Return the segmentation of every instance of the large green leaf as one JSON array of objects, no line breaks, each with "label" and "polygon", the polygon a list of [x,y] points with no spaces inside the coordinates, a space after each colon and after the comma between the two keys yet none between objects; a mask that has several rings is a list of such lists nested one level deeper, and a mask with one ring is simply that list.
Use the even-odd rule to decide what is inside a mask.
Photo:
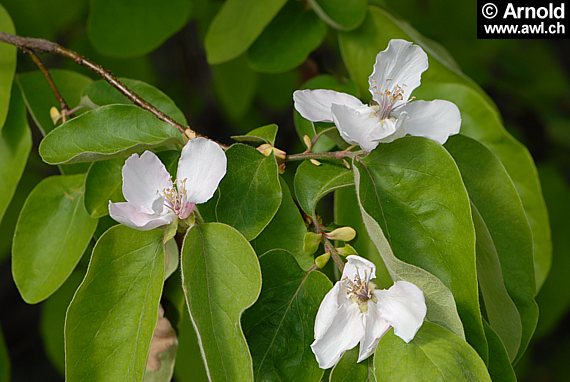
[{"label": "large green leaf", "polygon": [[327,163],[323,163],[319,166],[314,165],[308,161],[304,161],[297,169],[294,180],[295,194],[300,207],[310,216],[314,216],[317,204],[323,197],[337,189],[349,186],[354,184],[352,172],[339,164]]},{"label": "large green leaf", "polygon": [[482,272],[480,282],[482,293],[490,324],[501,338],[511,358],[518,353],[518,339],[516,317],[497,283],[501,283],[497,276],[488,277],[496,266],[494,257],[498,256],[506,289],[519,310],[522,327],[519,356],[524,352],[535,329],[538,317],[538,309],[534,298],[535,292],[534,279],[532,236],[523,207],[512,181],[500,161],[483,145],[469,138],[458,136],[451,139],[445,146],[455,159],[470,197],[480,216],[478,235],[480,258],[486,264]]},{"label": "large green leaf", "polygon": [[45,352],[52,363],[59,372],[63,376],[65,372],[64,326],[67,309],[74,295],[84,276],[84,271],[74,271],[60,288],[41,305],[41,311],[40,328]]},{"label": "large green leaf", "polygon": [[273,155],[266,157],[250,146],[239,144],[234,144],[226,152],[228,163],[227,173],[220,183],[218,197],[214,197],[208,204],[215,205],[215,219],[236,228],[249,240],[253,240],[268,225],[280,206],[282,194],[279,179],[277,165]]},{"label": "large green leaf", "polygon": [[123,200],[122,189],[122,168],[125,161],[123,158],[110,159],[110,160],[95,162],[91,165],[86,176],[85,183],[85,194],[84,201],[86,210],[93,218],[97,218],[108,215],[108,207],[109,201],[115,202],[119,202]]},{"label": "large green leaf", "polygon": [[489,104],[481,94],[474,90],[461,84],[434,84],[428,83],[418,89],[417,95],[424,98],[441,98],[450,100],[457,104],[461,111],[462,117],[461,133],[479,141],[483,144],[500,159],[513,182],[521,201],[532,232],[534,267],[536,287],[536,291],[540,290],[550,268],[552,250],[550,228],[547,212],[535,166],[531,156],[526,148],[509,134],[502,125],[500,117],[493,105]]},{"label": "large green leaf", "polygon": [[381,226],[395,255],[405,262],[421,267],[439,278],[453,294],[470,343],[486,358],[486,344],[479,305],[475,255],[475,233],[471,217],[469,198],[457,167],[449,154],[438,144],[425,138],[409,137],[400,139],[390,144],[384,144],[356,164],[360,174],[359,197],[362,206]]},{"label": "large green leaf", "polygon": [[[59,111],[60,105],[40,70],[18,74],[16,81],[22,91],[27,108],[32,118],[44,136],[56,127],[55,126],[50,116],[50,109],[55,106]],[[78,73],[66,70],[54,69],[49,72],[58,89],[65,100],[69,108],[74,108],[80,104],[82,92],[93,82],[90,78]]]},{"label": "large green leaf", "polygon": [[492,381],[484,363],[475,351],[461,339],[445,329],[435,324],[429,322],[425,322],[411,343],[407,344],[390,331],[382,338],[374,355],[374,368],[377,381],[458,381],[475,382]]},{"label": "large green leaf", "polygon": [[16,190],[25,168],[32,145],[32,140],[30,131],[27,122],[27,118],[25,108],[19,90],[14,88],[10,101],[10,109],[6,119],[4,128],[0,130],[0,179],[3,179],[0,183],[0,220],[1,222],[7,208]]},{"label": "large green leaf", "polygon": [[311,7],[324,21],[335,29],[344,30],[351,30],[359,26],[364,20],[366,16],[368,7],[368,0],[354,0],[347,2],[344,0],[308,0],[308,3]]},{"label": "large green leaf", "polygon": [[396,19],[385,11],[375,7],[371,7],[367,18],[360,28],[348,33],[341,34],[339,38],[343,60],[362,97],[369,98],[368,81],[377,53],[385,49],[391,39],[400,38],[413,41],[421,45],[428,54],[430,68],[422,75],[422,86],[415,90],[414,95],[421,99],[432,99],[436,98],[447,99],[456,103],[460,109],[463,119],[461,132],[482,142],[502,161],[514,182],[523,204],[533,233],[533,247],[537,290],[539,290],[548,272],[551,259],[551,248],[549,222],[534,163],[527,150],[504,129],[496,107],[489,98],[474,82],[459,71],[454,63],[440,47],[435,46],[406,24]]},{"label": "large green leaf", "polygon": [[246,142],[262,144],[265,143],[272,145],[274,145],[278,130],[278,126],[275,124],[270,124],[252,130],[247,133],[243,135],[238,135],[230,137],[238,142]]},{"label": "large green leaf", "polygon": [[242,312],[253,304],[258,298],[261,287],[261,273],[257,256],[248,242],[235,228],[219,223],[208,223],[195,226],[187,232],[184,240],[181,264],[184,291],[190,315],[198,336],[210,381],[253,381],[252,360],[240,323]]},{"label": "large green leaf", "polygon": [[38,184],[30,194],[23,207],[15,230],[13,246],[12,269],[14,280],[24,300],[29,303],[37,303],[48,297],[61,286],[76,266],[87,246],[96,228],[97,220],[91,218],[85,210],[83,202],[83,175],[50,176]]},{"label": "large green leaf", "polygon": [[249,64],[257,71],[274,73],[287,71],[296,67],[303,63],[311,52],[321,44],[326,34],[327,28],[314,12],[306,8],[302,2],[289,2],[268,26],[250,48],[247,53]]},{"label": "large green leaf", "polygon": [[216,64],[231,60],[246,51],[285,4],[287,0],[265,0],[261,2],[257,0],[228,0],[224,4],[210,25],[205,40],[205,47],[209,64]]},{"label": "large green leaf", "polygon": [[[0,131],[7,117],[10,104],[11,89],[16,67],[16,47],[3,43],[0,46]],[[2,5],[0,5],[0,31],[14,34],[15,32],[14,26],[10,17]]]},{"label": "large green leaf", "polygon": [[95,109],[69,121],[55,129],[46,136],[39,147],[40,154],[46,163],[53,164],[96,161],[122,156],[148,148],[178,143],[183,144],[182,134],[170,125],[159,120],[150,113],[135,106],[127,105],[109,105]]},{"label": "large green leaf", "polygon": [[306,270],[314,264],[313,256],[304,252],[304,241],[307,230],[303,218],[292,197],[286,182],[280,178],[282,193],[282,202],[277,212],[271,221],[267,226],[251,244],[258,255],[262,255],[268,251],[274,249],[279,249],[286,250],[294,256],[300,267]]},{"label": "large green leaf", "polygon": [[[144,82],[120,77],[120,81],[133,91],[155,107],[181,124],[187,124],[185,116],[176,105],[172,99],[155,87]],[[107,82],[103,80],[99,80],[92,83],[87,87],[83,91],[84,102],[90,106],[102,106],[112,104],[133,104],[130,100]]]},{"label": "large green leaf", "polygon": [[181,318],[178,327],[178,338],[179,344],[177,354],[177,358],[174,371],[176,380],[181,381],[204,382],[208,382],[207,372],[202,359],[201,352],[195,330],[188,315],[187,309],[183,306],[185,313]]},{"label": "large green leaf", "polygon": [[87,31],[90,39],[96,49],[103,54],[118,57],[128,57],[139,56],[149,53],[158,47],[168,38],[184,26],[190,15],[191,2],[187,0],[170,0],[166,2],[158,0],[139,0],[135,2],[127,0],[91,0]]},{"label": "large green leaf", "polygon": [[76,293],[69,307],[65,324],[66,354],[66,381],[141,381],[144,374],[149,347],[157,321],[160,298],[163,284],[164,262],[162,239],[162,230],[138,231],[119,225],[108,230],[99,240],[94,249],[86,276]]},{"label": "large green leaf", "polygon": [[332,286],[328,278],[321,273],[313,270],[306,272],[301,269],[291,255],[284,251],[276,250],[267,253],[260,258],[262,273],[264,282],[258,302],[245,312],[243,319],[243,325],[252,354],[255,380],[280,380],[320,381],[323,371],[319,368],[314,356],[310,350],[310,345],[313,340],[313,330],[316,314],[322,300]]}]

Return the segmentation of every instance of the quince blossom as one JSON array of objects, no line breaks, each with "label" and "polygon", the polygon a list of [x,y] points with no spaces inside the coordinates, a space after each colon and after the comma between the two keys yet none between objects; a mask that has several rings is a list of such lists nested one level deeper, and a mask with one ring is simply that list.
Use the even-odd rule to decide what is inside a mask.
[{"label": "quince blossom", "polygon": [[364,151],[371,152],[382,142],[391,142],[406,135],[422,136],[443,144],[449,136],[459,133],[461,121],[460,113],[456,105],[451,102],[443,100],[424,101],[414,100],[410,98],[412,92],[420,85],[422,73],[428,69],[428,57],[421,47],[404,40],[394,39],[389,42],[387,49],[378,53],[369,82],[369,90],[372,95],[371,105],[366,105],[352,95],[324,89],[295,91],[293,95],[295,108],[304,118],[313,122],[334,122],[342,138],[350,144],[358,144]]},{"label": "quince blossom", "polygon": [[216,143],[205,138],[195,138],[187,143],[183,149],[178,163],[177,178],[175,183],[161,161],[153,152],[145,151],[142,155],[134,154],[126,160],[122,170],[123,185],[122,189],[126,202],[115,203],[109,202],[109,212],[111,217],[118,222],[138,230],[149,230],[171,223],[177,219],[183,220],[189,217],[197,204],[205,203],[212,197],[219,183],[226,173],[227,159],[223,149]]},{"label": "quince blossom", "polygon": [[377,290],[371,280],[375,278],[375,264],[361,257],[352,255],[347,257],[341,280],[337,282],[324,298],[319,308],[316,318],[314,331],[315,341],[310,345],[320,367],[326,369],[336,365],[344,353],[360,343],[358,362],[368,358],[375,350],[381,337],[393,326],[396,335],[408,343],[412,340],[424,321],[427,312],[423,292],[414,284],[404,281],[396,281],[393,286],[386,290]]}]

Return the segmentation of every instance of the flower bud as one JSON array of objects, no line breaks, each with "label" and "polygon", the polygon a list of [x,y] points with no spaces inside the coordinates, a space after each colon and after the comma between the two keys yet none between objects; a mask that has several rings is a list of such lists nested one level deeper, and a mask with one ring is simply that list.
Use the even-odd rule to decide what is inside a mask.
[{"label": "flower bud", "polygon": [[316,266],[320,269],[324,268],[328,262],[331,256],[329,252],[327,252],[322,255],[318,256],[315,260],[315,262]]},{"label": "flower bud", "polygon": [[310,159],[310,161],[313,165],[318,166],[322,165],[320,164],[322,163],[314,159]]},{"label": "flower bud", "polygon": [[312,148],[312,141],[310,137],[308,135],[304,135],[303,137],[303,141],[305,145],[307,148],[307,150],[311,150]]},{"label": "flower bud", "polygon": [[257,147],[257,150],[265,156],[269,156],[273,150],[273,147],[269,144],[265,143]]},{"label": "flower bud", "polygon": [[307,232],[305,235],[304,240],[303,249],[305,253],[309,255],[313,255],[317,250],[320,244],[322,239],[322,235],[312,232]]},{"label": "flower bud", "polygon": [[61,118],[62,117],[59,110],[55,107],[51,107],[50,112],[50,116],[52,121],[55,126],[57,123]]},{"label": "flower bud", "polygon": [[359,254],[357,252],[351,245],[347,244],[344,247],[336,248],[337,253],[341,256],[345,257],[351,255],[355,255]]},{"label": "flower bud", "polygon": [[350,241],[354,239],[356,235],[356,231],[352,228],[347,226],[348,227],[341,227],[336,229],[331,232],[325,234],[325,235],[328,239],[333,240]]}]

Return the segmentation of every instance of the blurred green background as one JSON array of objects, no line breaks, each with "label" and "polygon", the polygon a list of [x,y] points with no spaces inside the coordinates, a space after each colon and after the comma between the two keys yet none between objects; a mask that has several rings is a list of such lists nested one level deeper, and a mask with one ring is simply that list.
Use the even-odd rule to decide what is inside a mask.
[{"label": "blurred green background", "polygon": [[[133,31],[126,27],[129,17],[153,17],[147,13],[137,14],[119,6],[128,2],[114,1],[84,0],[0,0],[13,19],[18,34],[54,40],[77,51],[108,68],[116,75],[145,81],[159,88],[175,100],[194,129],[224,142],[231,136],[274,121],[280,126],[277,146],[289,152],[302,150],[293,125],[291,93],[314,75],[326,73],[345,78],[346,72],[341,60],[335,33],[329,30],[322,44],[296,69],[276,74],[259,73],[253,70],[243,56],[223,64],[208,66],[203,46],[206,29],[223,1],[207,0],[170,0],[164,3],[185,11],[173,13],[162,38],[152,42],[157,48],[148,54],[135,45],[128,45],[129,49],[113,46],[113,41],[128,39],[134,32],[145,39],[153,36],[152,19],[147,28]],[[570,374],[570,270],[570,130],[570,40],[476,40],[476,2],[472,0],[459,1],[431,0],[376,0],[369,2],[381,5],[408,22],[425,36],[439,43],[449,51],[464,72],[482,86],[498,105],[508,130],[528,147],[538,166],[544,194],[549,209],[554,249],[551,273],[539,295],[540,319],[533,342],[517,367],[519,379],[525,381],[561,381]],[[0,321],[11,360],[12,381],[62,381],[60,351],[64,309],[81,277],[80,271],[70,279],[54,298],[35,306],[25,304],[21,299],[12,280],[10,266],[10,244],[18,213],[27,195],[36,184],[53,170],[41,162],[35,149],[32,154],[17,192],[0,226]],[[48,67],[71,69],[92,77],[86,70],[58,57],[43,56]],[[19,55],[18,73],[36,69],[27,57]],[[97,28],[104,30],[98,40],[91,35]],[[34,128],[35,148],[42,137]],[[99,22],[103,16],[107,24]]]}]

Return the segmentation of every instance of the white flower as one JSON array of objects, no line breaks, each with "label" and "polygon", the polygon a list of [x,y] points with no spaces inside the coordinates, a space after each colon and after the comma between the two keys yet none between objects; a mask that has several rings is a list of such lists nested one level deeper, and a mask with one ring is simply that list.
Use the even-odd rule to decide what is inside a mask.
[{"label": "white flower", "polygon": [[456,105],[445,100],[421,101],[410,100],[411,93],[420,85],[421,75],[428,67],[428,57],[421,47],[404,40],[394,39],[389,42],[388,48],[377,55],[373,71],[369,78],[369,88],[373,99],[371,105],[364,104],[354,96],[330,90],[305,90],[295,91],[293,95],[295,108],[304,118],[314,122],[334,122],[342,138],[350,144],[356,144],[368,152],[374,150],[380,142],[391,142],[406,135],[426,137],[443,144],[449,136],[459,133],[461,121],[460,113]]},{"label": "white flower", "polygon": [[423,292],[414,284],[404,281],[398,281],[387,290],[376,290],[374,285],[370,280],[375,278],[375,267],[373,263],[359,256],[348,256],[341,280],[337,282],[324,298],[317,313],[314,331],[315,339],[311,346],[320,368],[325,369],[332,367],[338,362],[345,351],[353,348],[360,342],[358,362],[367,358],[374,352],[381,337],[393,326],[395,334],[407,342],[411,341],[423,323],[426,313],[426,307]]},{"label": "white flower", "polygon": [[223,149],[216,143],[205,138],[197,138],[188,142],[183,149],[178,163],[177,178],[174,184],[170,175],[161,161],[153,152],[145,151],[141,156],[134,154],[126,160],[122,170],[123,184],[123,194],[127,202],[115,203],[109,202],[109,212],[111,217],[118,222],[138,230],[150,230],[160,226],[169,224],[176,219],[185,219],[193,212],[195,205],[208,201],[213,195],[219,183],[226,173],[227,159]]}]

